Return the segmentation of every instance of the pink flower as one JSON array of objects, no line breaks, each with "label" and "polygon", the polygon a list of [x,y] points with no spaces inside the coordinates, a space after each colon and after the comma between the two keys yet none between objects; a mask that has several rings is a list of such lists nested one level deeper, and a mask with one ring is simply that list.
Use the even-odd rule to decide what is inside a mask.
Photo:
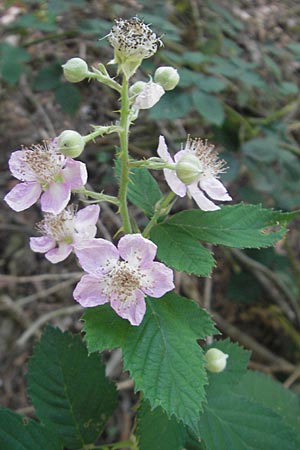
[{"label": "pink flower", "polygon": [[62,261],[68,257],[72,250],[76,251],[78,245],[87,240],[94,240],[97,231],[96,224],[99,214],[101,208],[97,205],[90,205],[77,212],[71,206],[64,210],[59,215],[45,214],[45,219],[38,223],[37,227],[44,236],[40,237],[30,237],[30,247],[34,252],[45,253],[45,257],[52,263],[57,263]]},{"label": "pink flower", "polygon": [[55,214],[60,213],[66,206],[70,199],[72,189],[79,189],[87,182],[87,173],[85,164],[66,157],[61,154],[55,152],[55,140],[49,145],[45,144],[44,146],[38,145],[14,152],[11,156],[9,161],[9,165],[12,175],[23,182],[18,184],[6,195],[4,199],[10,207],[16,211],[22,211],[30,207],[41,197],[41,207],[43,211]]},{"label": "pink flower", "polygon": [[231,201],[232,199],[223,184],[217,178],[218,174],[224,172],[224,161],[218,159],[217,155],[214,151],[214,146],[210,145],[200,139],[192,140],[188,138],[184,149],[176,153],[173,160],[168,150],[164,137],[160,136],[157,152],[160,157],[168,163],[174,166],[174,170],[170,169],[164,169],[164,174],[167,182],[172,191],[183,198],[186,194],[195,200],[200,209],[207,211],[219,210],[219,206],[215,205],[207,196],[214,200],[227,201]]},{"label": "pink flower", "polygon": [[[129,234],[121,238],[117,248],[111,243],[103,239],[96,239],[91,243],[87,243],[77,250],[76,254],[82,267],[88,274],[84,275],[76,287],[73,294],[75,300],[85,307],[92,307],[109,302],[118,315],[127,320],[133,325],[140,325],[146,311],[146,304],[144,298],[147,295],[158,298],[174,288],[173,277],[173,271],[161,263],[154,261],[157,249],[154,243],[138,234]],[[124,260],[119,260],[120,256]]]}]

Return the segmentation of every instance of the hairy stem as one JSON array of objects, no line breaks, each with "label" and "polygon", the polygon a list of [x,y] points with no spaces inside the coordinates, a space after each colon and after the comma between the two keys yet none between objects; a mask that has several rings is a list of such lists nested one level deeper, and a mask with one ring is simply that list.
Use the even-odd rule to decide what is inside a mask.
[{"label": "hairy stem", "polygon": [[148,237],[153,226],[155,226],[158,220],[170,206],[170,205],[176,195],[172,192],[170,192],[161,202],[158,206],[154,214],[151,219],[148,223],[143,232],[143,237]]}]

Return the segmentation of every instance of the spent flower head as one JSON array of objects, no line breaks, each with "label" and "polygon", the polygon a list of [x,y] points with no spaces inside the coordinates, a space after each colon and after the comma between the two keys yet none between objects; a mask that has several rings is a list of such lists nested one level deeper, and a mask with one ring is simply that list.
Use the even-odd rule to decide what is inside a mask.
[{"label": "spent flower head", "polygon": [[161,39],[157,37],[150,27],[137,17],[134,17],[128,20],[125,20],[121,18],[115,19],[115,23],[107,37],[114,50],[114,59],[112,62],[119,65],[119,71],[123,72],[128,80],[135,72],[143,60],[154,55],[162,44]]},{"label": "spent flower head", "polygon": [[91,240],[95,237],[97,229],[96,224],[99,216],[100,208],[98,205],[90,205],[78,211],[71,205],[57,215],[46,213],[43,220],[37,224],[37,228],[43,236],[30,238],[30,247],[34,252],[45,253],[45,257],[52,263],[57,263],[65,260],[74,249],[76,255],[76,249],[78,245],[82,245],[83,242]]},{"label": "spent flower head", "polygon": [[41,209],[45,212],[56,214],[60,213],[67,205],[70,199],[72,189],[79,189],[84,186],[87,180],[87,171],[84,163],[68,158],[57,152],[57,138],[49,143],[44,143],[44,145],[36,145],[13,152],[9,161],[9,167],[11,172],[14,177],[21,181],[6,195],[4,199],[10,207],[16,211],[22,211],[30,207],[40,198],[41,202]]},{"label": "spent flower head", "polygon": [[173,277],[173,271],[161,263],[154,261],[156,255],[157,247],[154,243],[138,234],[128,234],[121,238],[117,248],[110,242],[103,239],[94,239],[92,243],[87,242],[76,250],[76,254],[82,267],[88,274],[84,275],[76,287],[73,294],[75,300],[85,307],[93,307],[109,302],[111,306],[120,317],[128,320],[133,325],[140,325],[146,311],[146,304],[144,299],[146,295],[158,298],[174,288]]},{"label": "spent flower head", "polygon": [[217,154],[214,150],[214,146],[200,139],[193,139],[188,138],[186,143],[185,148],[176,153],[173,160],[168,150],[164,137],[160,136],[157,152],[162,159],[173,166],[174,169],[164,169],[164,174],[167,182],[172,191],[181,197],[183,197],[187,194],[195,200],[200,209],[207,211],[218,210],[219,206],[215,205],[207,196],[214,200],[227,201],[232,200],[223,184],[217,178],[220,173],[224,172],[225,168],[225,162],[219,159]]}]

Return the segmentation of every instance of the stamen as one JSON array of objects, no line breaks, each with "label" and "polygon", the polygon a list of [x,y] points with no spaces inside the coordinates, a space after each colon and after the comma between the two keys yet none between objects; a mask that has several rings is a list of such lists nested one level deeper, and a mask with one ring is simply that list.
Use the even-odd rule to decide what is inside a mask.
[{"label": "stamen", "polygon": [[49,236],[58,241],[73,241],[73,235],[75,231],[74,222],[74,217],[76,210],[72,204],[71,206],[64,210],[60,214],[56,215],[46,213],[43,220],[38,223],[35,227],[44,235]]}]

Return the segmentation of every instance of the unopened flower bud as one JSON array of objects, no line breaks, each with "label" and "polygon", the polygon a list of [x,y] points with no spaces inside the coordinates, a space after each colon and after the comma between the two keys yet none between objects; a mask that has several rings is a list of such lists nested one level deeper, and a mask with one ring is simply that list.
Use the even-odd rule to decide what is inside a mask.
[{"label": "unopened flower bud", "polygon": [[147,84],[146,82],[141,81],[137,81],[130,87],[129,91],[129,95],[132,96],[137,95],[142,92]]},{"label": "unopened flower bud", "polygon": [[180,78],[177,70],[172,67],[166,66],[162,66],[164,67],[159,67],[155,72],[154,77],[154,81],[162,86],[165,91],[172,90],[176,87],[179,82]]},{"label": "unopened flower bud", "polygon": [[87,78],[89,74],[88,66],[86,62],[82,59],[77,57],[69,59],[63,66],[62,64],[64,75],[67,81],[74,83],[80,82]]},{"label": "unopened flower bud", "polygon": [[203,172],[203,166],[200,161],[195,155],[191,154],[186,154],[179,160],[176,166],[176,174],[179,179],[184,183],[188,185],[199,180],[199,178]]},{"label": "unopened flower bud", "polygon": [[227,362],[228,355],[224,353],[218,349],[214,348],[212,348],[207,351],[205,355],[206,365],[207,370],[211,372],[217,373],[221,372],[225,369]]},{"label": "unopened flower bud", "polygon": [[150,83],[146,83],[144,88],[137,96],[135,101],[133,105],[135,109],[148,109],[154,106],[160,99],[165,92],[163,88],[158,84],[157,83],[149,82]]},{"label": "unopened flower bud", "polygon": [[57,141],[57,151],[63,154],[68,157],[76,158],[81,154],[84,149],[85,145],[85,141],[83,137],[77,132],[73,130],[65,130],[58,136]]}]

